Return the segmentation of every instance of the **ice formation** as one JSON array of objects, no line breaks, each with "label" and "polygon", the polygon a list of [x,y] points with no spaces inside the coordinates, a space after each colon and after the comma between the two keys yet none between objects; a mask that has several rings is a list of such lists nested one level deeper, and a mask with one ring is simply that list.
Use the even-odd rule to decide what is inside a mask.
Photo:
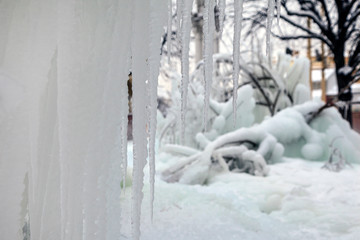
[{"label": "ice formation", "polygon": [[172,63],[171,62],[171,55],[172,37],[172,0],[169,0],[168,3],[168,15],[167,36],[167,42],[168,60],[168,64]]},{"label": "ice formation", "polygon": [[[146,162],[148,126],[152,147],[154,140],[154,112],[146,109],[156,109],[156,85],[162,30],[166,23],[166,5],[161,1],[122,1],[109,0],[101,2],[95,1],[63,1],[34,0],[25,2],[5,1],[0,2],[1,16],[0,64],[1,72],[1,126],[0,177],[1,181],[0,190],[2,195],[0,229],[2,239],[24,239],[21,229],[33,239],[120,239],[120,183],[124,176],[122,168],[126,168],[126,135],[128,99],[126,83],[129,72],[128,55],[132,48],[131,68],[134,87],[134,150],[135,160],[133,188],[134,204],[133,224],[134,240],[139,238],[139,213],[143,180],[142,169]],[[149,118],[144,118],[144,112],[150,112]],[[146,90],[151,84],[151,91]],[[155,151],[150,150],[151,157]]]},{"label": "ice formation", "polygon": [[166,20],[166,9],[155,10],[156,8],[160,8],[165,5],[159,5],[157,1],[150,1],[150,34],[149,32],[150,39],[149,67],[149,76],[148,89],[150,92],[150,103],[148,107],[150,112],[150,119],[148,120],[149,126],[149,158],[150,180],[150,196],[151,220],[153,217],[153,213],[154,193],[155,171],[155,142],[157,123],[157,97],[158,79],[160,63],[160,52],[159,47],[163,28],[163,24]]},{"label": "ice formation", "polygon": [[240,44],[242,25],[242,21],[243,15],[242,17],[243,7],[243,0],[235,0],[234,3],[234,15],[235,13],[234,20],[234,27],[233,48],[233,89],[233,102],[233,110],[234,114],[233,118],[234,122],[234,127],[236,124],[236,104],[235,100],[237,99],[237,91],[239,78],[240,66],[239,62],[240,60]]},{"label": "ice formation", "polygon": [[213,73],[213,64],[214,40],[215,26],[214,5],[214,1],[205,1],[204,16],[204,25],[203,29],[204,37],[204,71],[205,89],[204,100],[205,98],[204,111],[203,124],[205,131],[208,128],[207,123],[209,109],[209,105],[211,89]]},{"label": "ice formation", "polygon": [[277,23],[279,27],[281,12],[281,0],[276,0],[277,17]]},{"label": "ice formation", "polygon": [[268,0],[267,14],[266,31],[266,54],[267,56],[271,56],[271,38],[270,40],[271,34],[271,29],[274,16],[275,2],[274,0]]},{"label": "ice formation", "polygon": [[182,54],[181,59],[181,71],[182,75],[181,84],[181,141],[184,142],[185,122],[185,117],[186,111],[188,90],[189,74],[189,55],[191,24],[191,13],[193,2],[193,0],[180,0],[182,8],[181,19],[181,50]]},{"label": "ice formation", "polygon": [[207,130],[207,123],[209,108],[209,103],[212,83],[213,71],[213,48],[215,28],[214,5],[214,0],[204,1],[204,12],[203,16],[204,21],[203,25],[204,41],[204,74],[205,88],[204,99],[205,101],[204,108],[203,125],[205,130]]},{"label": "ice formation", "polygon": [[224,26],[225,11],[226,5],[226,0],[218,0],[218,1],[217,5],[218,3],[219,13],[219,29],[220,35],[222,34]]}]

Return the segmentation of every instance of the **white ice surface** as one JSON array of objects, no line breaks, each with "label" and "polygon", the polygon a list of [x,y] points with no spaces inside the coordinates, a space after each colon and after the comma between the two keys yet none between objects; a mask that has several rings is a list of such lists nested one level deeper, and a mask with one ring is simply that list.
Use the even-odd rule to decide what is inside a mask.
[{"label": "white ice surface", "polygon": [[[353,168],[349,167],[338,173],[331,172],[321,169],[323,163],[306,161],[299,159],[285,159],[284,162],[269,166],[271,170],[268,177],[255,177],[247,174],[223,173],[212,178],[206,186],[195,185],[169,184],[157,179],[155,189],[154,220],[152,225],[150,218],[150,210],[147,203],[149,192],[146,183],[144,189],[144,201],[141,220],[142,232],[141,239],[173,240],[214,239],[240,239],[263,240],[282,239],[286,240],[319,239],[329,239],[356,240],[360,233],[360,166],[355,164]],[[130,195],[126,194],[122,198],[122,239],[130,239]],[[157,166],[160,170],[176,159],[169,159],[168,155],[162,153],[158,158]]]}]

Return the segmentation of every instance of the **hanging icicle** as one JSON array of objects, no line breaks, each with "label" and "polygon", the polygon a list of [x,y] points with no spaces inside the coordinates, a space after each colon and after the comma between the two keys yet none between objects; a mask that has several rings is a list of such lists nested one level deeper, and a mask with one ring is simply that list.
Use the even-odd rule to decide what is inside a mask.
[{"label": "hanging icicle", "polygon": [[132,82],[133,90],[132,108],[133,114],[133,174],[132,197],[132,235],[133,239],[138,240],[140,237],[140,226],[141,206],[143,198],[143,194],[142,190],[144,183],[143,184],[144,173],[143,171],[146,163],[147,155],[147,137],[148,135],[146,129],[148,117],[143,115],[148,114],[147,106],[149,102],[146,82],[149,78],[148,57],[149,59],[149,31],[150,13],[149,9],[150,5],[150,1],[133,0],[134,11],[133,14],[134,19],[132,29],[133,29],[132,36],[132,74],[133,78]]},{"label": "hanging icicle", "polygon": [[276,0],[277,6],[277,27],[279,31],[280,36],[281,35],[283,35],[280,25],[281,9],[281,0]]},{"label": "hanging icicle", "polygon": [[[128,88],[131,86],[132,82],[131,63],[132,65],[132,52],[131,43],[127,52],[127,58],[125,67],[124,71],[124,79],[127,79],[127,81],[122,81],[122,85],[121,104],[122,108],[121,109],[121,118],[120,131],[121,129],[120,144],[121,151],[122,167],[123,179],[122,188],[125,194],[127,176],[128,160],[127,150],[128,140],[128,133],[130,129],[128,130],[129,119],[128,116],[133,113],[130,112],[131,108],[131,97],[129,94],[130,89]],[[132,9],[132,5],[128,7]],[[128,30],[130,32],[130,26]],[[126,74],[128,78],[125,78]]]},{"label": "hanging icicle", "polygon": [[274,16],[274,12],[275,4],[274,0],[268,0],[267,18],[266,29],[266,55],[270,57],[271,55],[271,31],[272,23]]},{"label": "hanging icicle", "polygon": [[167,54],[168,59],[168,63],[170,66],[171,62],[171,53],[172,31],[172,0],[168,0],[168,13],[167,30],[167,48],[168,56]]},{"label": "hanging icicle", "polygon": [[204,12],[203,17],[204,21],[203,25],[204,41],[204,56],[203,54],[204,62],[204,74],[205,86],[204,103],[204,107],[203,126],[205,131],[207,131],[208,112],[209,108],[209,102],[211,91],[212,82],[213,66],[213,47],[215,27],[214,4],[214,0],[204,1]]},{"label": "hanging icicle", "polygon": [[177,14],[176,21],[176,26],[177,36],[178,44],[181,45],[182,33],[182,25],[183,17],[184,1],[187,1],[185,0],[176,0],[176,16]]},{"label": "hanging icicle", "polygon": [[219,9],[219,19],[220,33],[220,37],[223,31],[224,25],[225,12],[226,6],[226,0],[217,0],[220,2],[218,3]]},{"label": "hanging icicle", "polygon": [[234,86],[233,93],[233,108],[234,124],[235,127],[236,123],[236,118],[237,98],[237,94],[239,77],[240,69],[240,45],[241,35],[242,25],[242,21],[243,15],[242,17],[243,7],[243,0],[234,0],[234,10],[235,14],[234,27],[233,50],[233,88]]},{"label": "hanging icicle", "polygon": [[181,138],[180,142],[182,143],[184,142],[185,124],[185,114],[187,103],[188,86],[189,78],[189,47],[190,43],[191,21],[191,13],[193,2],[193,0],[179,0],[183,2],[182,21],[181,30],[181,34],[182,38],[181,43],[181,50],[182,54],[181,59],[181,71],[182,75],[181,86]]},{"label": "hanging icicle", "polygon": [[[279,26],[280,21],[281,7],[281,0],[276,0],[277,6],[277,23]],[[280,29],[280,26],[279,27]]]},{"label": "hanging icicle", "polygon": [[[150,99],[150,103],[149,110],[150,108],[149,131],[149,160],[150,180],[149,178],[150,186],[150,207],[151,221],[153,218],[154,191],[155,177],[155,142],[157,122],[157,95],[158,79],[160,64],[160,57],[161,37],[163,30],[163,20],[166,20],[166,8],[165,10],[166,5],[160,3],[161,0],[152,0],[150,6],[151,4],[150,25],[150,47],[149,70],[149,81]],[[170,24],[172,17],[170,13],[167,17],[170,17]],[[161,9],[162,6],[165,9]],[[171,3],[170,8],[171,10]],[[171,24],[170,27],[171,30]]]}]

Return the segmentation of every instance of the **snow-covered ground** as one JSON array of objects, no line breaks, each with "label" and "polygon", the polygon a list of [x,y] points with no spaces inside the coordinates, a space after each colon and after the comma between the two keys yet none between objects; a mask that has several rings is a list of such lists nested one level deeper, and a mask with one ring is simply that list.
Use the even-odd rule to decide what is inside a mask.
[{"label": "snow-covered ground", "polygon": [[[337,173],[321,169],[322,163],[288,158],[282,163],[270,165],[270,172],[268,177],[257,177],[246,174],[239,174],[225,173],[212,177],[207,186],[193,185],[171,184],[163,182],[158,176],[156,180],[155,191],[154,218],[152,224],[150,217],[149,184],[145,184],[144,191],[144,200],[142,209],[141,232],[141,239],[162,239],[166,240],[201,239],[248,239],[252,240],[293,239],[342,239],[355,240],[360,238],[360,165],[354,165]],[[122,197],[122,227],[123,239],[131,239],[131,189],[128,187]],[[158,168],[164,167],[164,163],[158,162]]]}]

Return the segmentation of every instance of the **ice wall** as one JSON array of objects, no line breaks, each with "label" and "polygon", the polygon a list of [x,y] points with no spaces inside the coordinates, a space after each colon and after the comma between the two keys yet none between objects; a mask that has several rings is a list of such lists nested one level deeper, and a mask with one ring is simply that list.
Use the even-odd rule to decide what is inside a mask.
[{"label": "ice wall", "polygon": [[[151,1],[158,7],[150,9],[150,5],[140,0],[105,0],[100,2],[95,0],[68,0],[64,1],[42,0],[12,1],[0,1],[0,85],[0,190],[2,198],[0,205],[0,224],[1,240],[24,239],[23,231],[27,232],[30,226],[31,239],[120,239],[120,185],[126,153],[121,150],[126,149],[127,105],[128,100],[126,82],[132,64],[134,84],[139,86],[135,89],[134,123],[142,132],[136,131],[136,162],[143,164],[146,160],[146,125],[150,119],[144,119],[144,111],[148,106],[150,95],[147,91],[150,52],[153,56],[151,81],[157,81],[157,62],[156,55],[160,55],[160,42],[162,30],[166,17],[160,18],[167,4],[162,1]],[[141,167],[133,175],[142,183]],[[134,186],[134,196],[138,196],[142,189]],[[131,48],[133,52],[132,62],[128,62]],[[153,29],[151,37],[147,29]]]}]

